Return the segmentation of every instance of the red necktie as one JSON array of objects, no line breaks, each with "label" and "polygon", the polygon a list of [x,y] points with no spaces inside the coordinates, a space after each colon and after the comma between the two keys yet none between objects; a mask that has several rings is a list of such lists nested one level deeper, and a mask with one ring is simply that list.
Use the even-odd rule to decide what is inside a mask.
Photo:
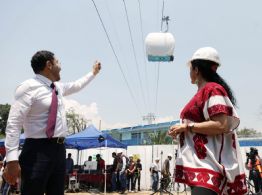
[{"label": "red necktie", "polygon": [[47,126],[46,131],[47,137],[50,138],[54,135],[55,126],[56,126],[57,109],[58,105],[58,101],[56,89],[55,85],[52,83],[50,87],[52,88],[52,99],[51,103],[50,110],[48,118]]}]

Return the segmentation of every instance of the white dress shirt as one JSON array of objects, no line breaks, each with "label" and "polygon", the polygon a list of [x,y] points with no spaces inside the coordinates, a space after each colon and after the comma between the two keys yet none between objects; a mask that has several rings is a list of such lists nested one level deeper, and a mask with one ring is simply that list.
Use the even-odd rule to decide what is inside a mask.
[{"label": "white dress shirt", "polygon": [[[6,155],[7,162],[10,161],[18,160],[18,153],[20,133],[22,128],[24,129],[25,138],[47,138],[46,131],[48,116],[51,103],[52,95],[52,89],[50,86],[52,81],[42,75],[36,74],[36,77],[25,81],[18,86],[15,92],[15,101],[11,107],[7,124],[6,131],[6,137],[5,141]],[[77,92],[83,88],[95,77],[92,71],[83,77],[73,82],[66,83],[62,83],[56,82],[54,83],[58,92],[58,106],[56,124],[54,135],[53,137],[65,137],[68,132],[66,121],[66,117],[65,108],[63,101],[63,97]]]}]

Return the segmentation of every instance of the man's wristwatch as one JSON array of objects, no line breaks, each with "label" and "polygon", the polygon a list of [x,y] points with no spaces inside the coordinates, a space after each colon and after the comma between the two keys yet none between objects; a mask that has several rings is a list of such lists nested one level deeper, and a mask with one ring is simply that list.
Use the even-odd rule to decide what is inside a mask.
[{"label": "man's wristwatch", "polygon": [[192,133],[193,133],[194,123],[189,123],[187,126],[187,130]]}]

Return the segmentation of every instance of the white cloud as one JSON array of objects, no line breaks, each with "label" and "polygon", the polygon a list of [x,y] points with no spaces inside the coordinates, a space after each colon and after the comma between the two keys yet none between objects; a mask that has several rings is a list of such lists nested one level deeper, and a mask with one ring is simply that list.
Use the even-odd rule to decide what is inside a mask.
[{"label": "white cloud", "polygon": [[[93,102],[89,105],[83,105],[78,102],[75,100],[71,99],[67,99],[65,98],[64,100],[65,104],[65,108],[67,112],[69,109],[73,109],[75,113],[80,115],[82,117],[88,121],[88,123],[92,124],[97,128],[103,130],[120,128],[134,126],[138,124],[132,124],[123,122],[111,123],[110,123],[103,119],[102,118],[99,114],[99,110],[98,106],[96,102]],[[169,122],[174,120],[174,117],[172,116],[168,116],[164,117],[157,117],[155,121],[152,122],[154,123],[158,123]],[[147,124],[146,122],[144,125]]]},{"label": "white cloud", "polygon": [[130,125],[131,124],[118,122],[114,124],[109,123],[102,119],[100,115],[99,117],[98,107],[96,102],[93,102],[89,105],[82,105],[78,102],[76,100],[64,98],[65,107],[66,111],[73,109],[76,114],[78,114],[90,123],[97,127],[95,128],[99,128],[102,130],[109,129],[120,128],[130,126]]}]

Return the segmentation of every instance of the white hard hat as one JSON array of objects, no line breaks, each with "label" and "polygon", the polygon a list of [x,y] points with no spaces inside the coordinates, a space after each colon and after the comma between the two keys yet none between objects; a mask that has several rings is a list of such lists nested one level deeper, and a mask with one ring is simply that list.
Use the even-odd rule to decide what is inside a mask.
[{"label": "white hard hat", "polygon": [[167,156],[170,157],[174,156],[170,153],[169,152]]},{"label": "white hard hat", "polygon": [[133,154],[130,154],[129,157],[133,157]]},{"label": "white hard hat", "polygon": [[159,160],[158,161],[161,159],[158,157],[157,158],[156,156],[155,161]]},{"label": "white hard hat", "polygon": [[200,48],[194,53],[192,57],[188,63],[192,63],[190,62],[197,59],[207,60],[212,61],[216,63],[220,66],[221,64],[219,56],[217,50],[211,47],[204,47]]}]

